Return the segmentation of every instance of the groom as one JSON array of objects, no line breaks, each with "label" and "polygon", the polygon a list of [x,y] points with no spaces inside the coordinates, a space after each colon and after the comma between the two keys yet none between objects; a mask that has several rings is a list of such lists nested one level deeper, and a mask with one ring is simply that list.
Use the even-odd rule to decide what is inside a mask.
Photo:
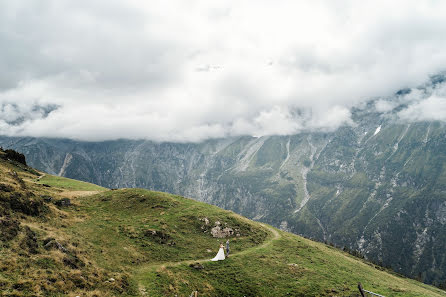
[{"label": "groom", "polygon": [[228,255],[226,255],[228,258],[230,250],[229,243],[229,238],[226,242],[226,254]]}]

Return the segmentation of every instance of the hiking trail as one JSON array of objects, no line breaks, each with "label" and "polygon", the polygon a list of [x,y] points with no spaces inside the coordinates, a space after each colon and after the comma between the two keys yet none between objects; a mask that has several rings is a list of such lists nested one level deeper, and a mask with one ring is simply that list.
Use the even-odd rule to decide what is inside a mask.
[{"label": "hiking trail", "polygon": [[[231,254],[231,258],[251,253],[259,249],[264,248],[270,245],[275,241],[281,238],[282,236],[277,230],[270,226],[260,223],[261,226],[269,231],[272,236],[261,244],[257,246],[250,248],[237,252]],[[173,267],[185,264],[192,264],[198,262],[202,263],[206,262],[210,262],[211,260],[210,258],[186,260],[175,262],[166,262],[148,265],[141,268],[147,273],[156,272],[157,269],[162,268],[169,267]],[[148,296],[146,289],[141,285],[139,285],[139,291],[142,296]]]}]

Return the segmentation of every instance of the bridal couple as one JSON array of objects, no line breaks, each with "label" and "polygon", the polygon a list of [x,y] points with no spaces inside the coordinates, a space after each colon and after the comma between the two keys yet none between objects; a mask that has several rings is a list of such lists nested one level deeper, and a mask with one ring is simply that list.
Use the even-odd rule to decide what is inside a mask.
[{"label": "bridal couple", "polygon": [[[218,252],[216,256],[212,259],[210,260],[213,261],[217,261],[226,259],[225,258],[224,244],[220,243],[220,247]],[[230,256],[229,255],[230,248],[229,247],[229,240],[227,240],[226,243],[226,257]]]}]

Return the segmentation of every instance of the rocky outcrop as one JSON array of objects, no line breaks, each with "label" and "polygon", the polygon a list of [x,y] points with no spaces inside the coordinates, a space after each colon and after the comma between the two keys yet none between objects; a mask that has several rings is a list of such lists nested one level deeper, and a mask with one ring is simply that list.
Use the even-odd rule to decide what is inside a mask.
[{"label": "rocky outcrop", "polygon": [[208,232],[215,238],[225,238],[233,236],[240,236],[240,231],[238,228],[234,228],[228,225],[227,223],[221,222],[217,220],[213,223],[211,223],[209,219],[206,217],[199,220],[202,222],[201,230],[202,229],[204,233]]},{"label": "rocky outcrop", "polygon": [[59,242],[56,239],[52,238],[48,238],[43,241],[43,245],[44,249],[49,250],[60,250],[61,252],[68,253],[68,250]]},{"label": "rocky outcrop", "polygon": [[234,235],[234,232],[232,228],[227,227],[223,228],[221,226],[217,226],[213,228],[212,227],[211,232],[212,236],[216,238],[225,238]]}]

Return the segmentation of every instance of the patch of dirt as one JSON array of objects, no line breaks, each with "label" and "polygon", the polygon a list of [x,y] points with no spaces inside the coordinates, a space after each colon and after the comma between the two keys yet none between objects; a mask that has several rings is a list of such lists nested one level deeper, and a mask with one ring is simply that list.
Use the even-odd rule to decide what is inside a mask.
[{"label": "patch of dirt", "polygon": [[69,198],[75,198],[87,196],[94,195],[99,193],[102,191],[63,191],[65,192],[61,192],[60,195]]}]

